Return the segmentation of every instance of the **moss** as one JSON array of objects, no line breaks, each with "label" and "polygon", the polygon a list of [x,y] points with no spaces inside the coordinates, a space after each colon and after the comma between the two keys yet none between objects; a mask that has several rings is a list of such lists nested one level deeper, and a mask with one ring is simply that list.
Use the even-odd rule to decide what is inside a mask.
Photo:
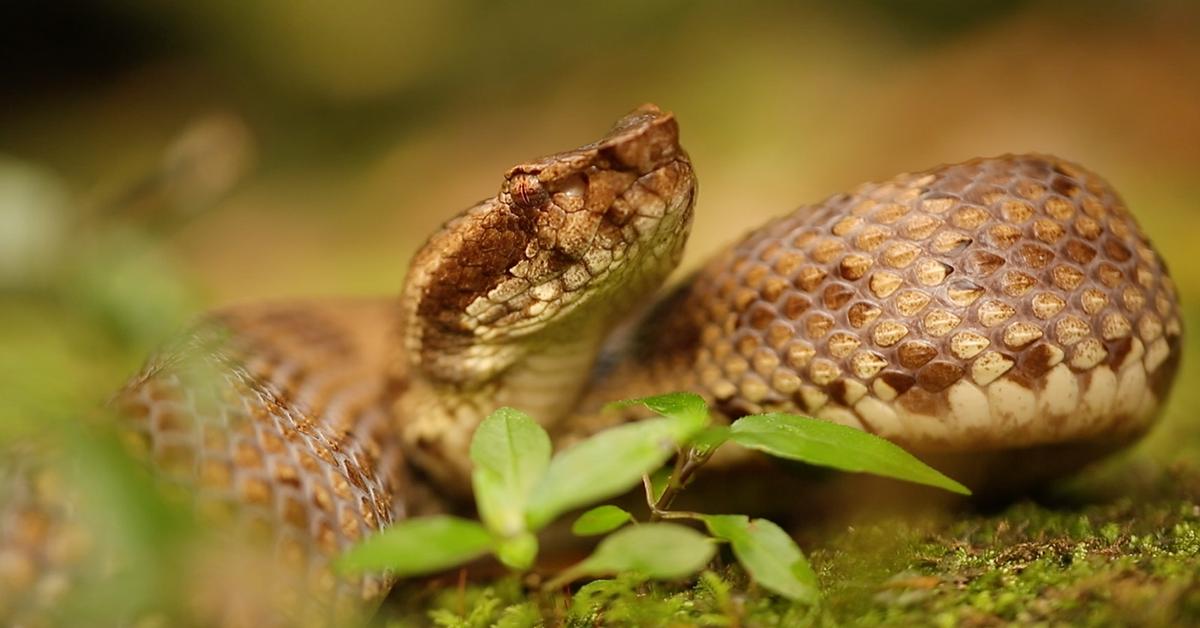
[{"label": "moss", "polygon": [[742,626],[829,625],[996,625],[1010,622],[1073,625],[1166,625],[1200,623],[1200,467],[1178,465],[1147,479],[1123,466],[1125,480],[1118,485],[1102,472],[1041,503],[1022,501],[993,514],[968,514],[940,520],[893,517],[812,534],[809,554],[824,586],[825,598],[819,610],[788,603],[755,588],[735,565],[714,570],[687,584],[645,583],[627,576],[590,583],[570,593],[541,594],[512,577],[464,586],[409,585],[399,593],[411,603],[384,613],[392,626],[426,623],[456,627],[537,625],[542,618],[550,625]]},{"label": "moss", "polygon": [[[926,622],[952,625],[1009,622],[1120,623],[1157,625],[1198,620],[1195,603],[1200,597],[1200,550],[1196,536],[1200,529],[1200,476],[1195,469],[1175,469],[1154,485],[1130,486],[1142,499],[1121,498],[1080,507],[1046,506],[1028,502],[1016,504],[996,515],[966,517],[944,526],[899,526],[882,523],[839,535],[813,554],[828,588],[827,614],[836,619],[857,619],[860,624]],[[889,543],[898,551],[884,552],[883,565],[867,562]]]}]

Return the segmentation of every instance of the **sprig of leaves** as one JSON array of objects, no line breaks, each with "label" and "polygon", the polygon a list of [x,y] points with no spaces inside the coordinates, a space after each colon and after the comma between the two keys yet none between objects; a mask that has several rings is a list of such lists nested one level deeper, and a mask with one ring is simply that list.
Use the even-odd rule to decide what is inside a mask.
[{"label": "sprig of leaves", "polygon": [[629,491],[643,475],[657,470],[708,423],[707,409],[701,399],[693,395],[667,395],[650,400],[670,415],[605,430],[552,457],[549,437],[545,430],[527,415],[510,408],[500,408],[481,422],[474,434],[470,448],[473,488],[482,524],[453,517],[408,520],[395,525],[350,550],[338,563],[345,571],[390,570],[401,575],[432,573],[491,553],[511,569],[526,570],[533,564],[539,547],[535,533],[566,512]]},{"label": "sprig of leaves", "polygon": [[[538,551],[537,532],[567,512],[629,491],[640,481],[645,485],[651,522],[639,524],[631,513],[610,504],[593,508],[577,518],[571,530],[581,536],[608,534],[591,555],[548,581],[546,588],[558,587],[580,578],[634,572],[653,579],[679,579],[699,572],[713,558],[716,543],[726,543],[757,584],[791,599],[814,604],[820,599],[817,579],[802,551],[785,531],[771,521],[733,514],[715,515],[670,510],[670,504],[717,449],[729,443],[790,460],[852,472],[864,472],[932,486],[965,495],[971,492],[890,442],[855,429],[801,416],[774,413],[743,417],[729,425],[711,425],[708,407],[701,397],[685,392],[617,402],[614,407],[643,406],[660,416],[607,429],[553,456],[547,432],[527,415],[510,408],[501,408],[481,422],[471,440],[472,483],[482,523],[446,516],[405,520],[358,545],[342,557],[338,565],[346,571],[389,570],[401,576],[436,572],[491,553],[511,569],[526,570],[533,565]],[[709,537],[688,526],[659,520],[692,520],[703,525]],[[674,466],[663,466],[674,457]]]}]

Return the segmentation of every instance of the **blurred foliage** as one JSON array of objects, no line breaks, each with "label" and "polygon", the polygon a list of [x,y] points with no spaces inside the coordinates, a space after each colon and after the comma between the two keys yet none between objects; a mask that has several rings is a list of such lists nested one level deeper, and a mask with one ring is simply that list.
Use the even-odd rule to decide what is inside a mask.
[{"label": "blurred foliage", "polygon": [[[54,451],[44,459],[98,511],[85,518],[101,546],[140,545],[140,584],[121,584],[121,592],[176,583],[162,548],[190,535],[138,466],[122,458],[99,408],[148,353],[204,308],[240,300],[341,293],[391,294],[400,284],[408,255],[437,224],[494,189],[508,164],[590,138],[619,114],[646,100],[674,109],[703,183],[687,266],[766,218],[868,179],[978,155],[1033,150],[1079,160],[1110,178],[1169,262],[1195,329],[1200,266],[1190,248],[1200,221],[1200,5],[1182,0],[1091,2],[876,0],[817,3],[696,1],[578,3],[354,0],[336,3],[238,2],[171,3],[95,0],[72,3],[5,2],[1,7],[0,167],[0,453]],[[899,621],[937,611],[945,622],[1024,619],[1004,592],[1015,584],[1037,590],[1047,612],[1071,608],[1079,620],[1129,619],[1138,602],[1160,596],[1159,609],[1196,609],[1195,554],[1183,537],[1194,532],[1194,471],[1200,445],[1195,339],[1189,335],[1183,374],[1161,424],[1142,444],[1066,489],[1082,507],[1019,505],[1014,510],[903,529],[895,553],[857,539],[845,526],[806,532],[826,586],[843,586],[847,601],[834,615]],[[724,590],[720,576],[704,595],[630,588],[609,598],[726,616],[731,608],[769,608],[771,601]],[[530,607],[502,585],[427,596],[401,591],[437,611],[447,625],[466,599],[492,599],[497,612],[525,618]],[[1038,548],[1020,572],[999,552],[1016,542]],[[0,579],[20,574],[18,559],[0,549]],[[1081,515],[1092,523],[1083,533],[1061,531]],[[569,602],[550,599],[548,608],[567,618]],[[98,587],[97,599],[113,602],[122,596]],[[6,518],[0,540],[19,532]]]}]

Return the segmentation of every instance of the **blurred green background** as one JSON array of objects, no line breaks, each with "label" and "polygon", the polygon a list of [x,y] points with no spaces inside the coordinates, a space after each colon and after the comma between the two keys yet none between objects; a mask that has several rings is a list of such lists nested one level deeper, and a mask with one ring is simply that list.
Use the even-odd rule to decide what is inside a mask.
[{"label": "blurred green background", "polygon": [[[59,418],[89,413],[134,371],[147,353],[208,307],[271,297],[397,293],[410,254],[437,225],[475,201],[493,194],[505,169],[517,161],[590,141],[622,113],[646,101],[674,110],[703,185],[686,267],[767,218],[861,182],[976,156],[1029,151],[1048,152],[1083,163],[1110,179],[1169,262],[1194,328],[1200,264],[1192,254],[1200,212],[1200,2],[1179,1],[861,0],[822,3],[616,0],[582,3],[378,0],[162,3],[143,0],[65,3],[11,2],[0,7],[0,406],[0,437],[16,441]],[[1165,421],[1132,456],[1136,464],[1163,465],[1200,455],[1193,342]]]}]

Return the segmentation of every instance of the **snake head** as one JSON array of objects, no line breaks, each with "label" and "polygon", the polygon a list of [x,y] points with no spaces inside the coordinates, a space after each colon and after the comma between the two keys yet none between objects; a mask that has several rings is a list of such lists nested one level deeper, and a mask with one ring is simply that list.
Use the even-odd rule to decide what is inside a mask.
[{"label": "snake head", "polygon": [[499,405],[519,407],[544,424],[554,424],[570,410],[588,379],[599,346],[609,330],[664,280],[677,264],[690,229],[696,182],[689,160],[678,142],[678,128],[673,115],[647,104],[623,117],[601,140],[509,168],[497,194],[460,214],[431,238],[413,260],[405,286],[400,329],[405,341],[395,380],[404,384],[395,406],[403,420],[402,437],[409,460],[451,493],[470,484],[469,439],[479,421]]},{"label": "snake head", "polygon": [[482,382],[512,364],[534,346],[560,342],[563,338],[598,337],[637,300],[653,290],[677,264],[690,228],[696,181],[687,155],[679,145],[678,126],[672,114],[646,104],[620,119],[600,140],[509,168],[497,195],[465,211],[433,236],[414,260],[406,286],[408,351],[425,376],[456,382]]}]

